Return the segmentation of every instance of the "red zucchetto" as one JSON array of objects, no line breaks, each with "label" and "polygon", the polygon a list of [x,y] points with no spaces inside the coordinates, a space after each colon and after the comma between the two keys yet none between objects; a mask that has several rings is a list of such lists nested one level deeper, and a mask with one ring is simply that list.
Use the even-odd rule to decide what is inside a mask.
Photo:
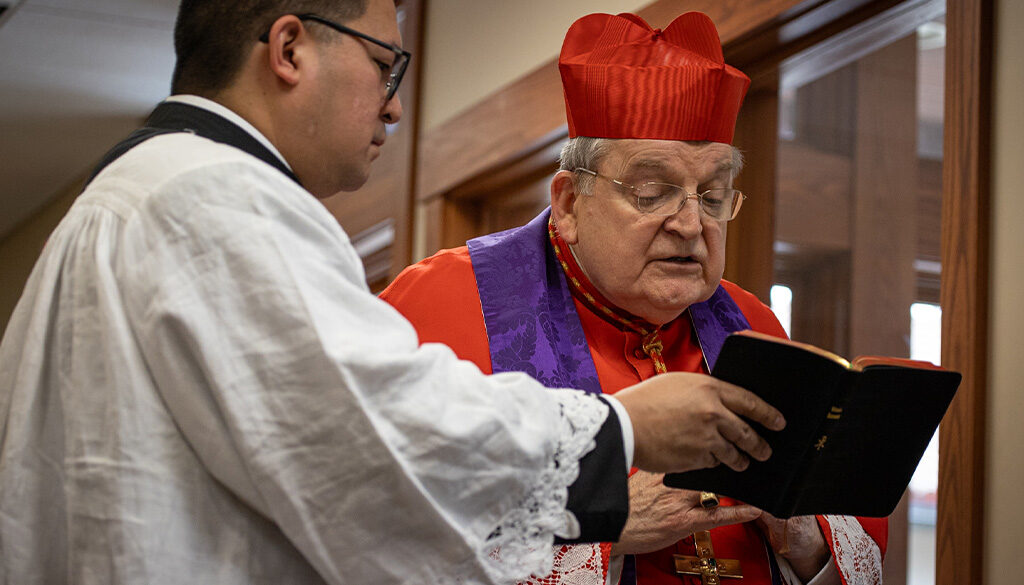
[{"label": "red zucchetto", "polygon": [[717,30],[711,20],[704,13],[690,12],[677,17],[665,30],[653,29],[639,16],[632,14],[591,14],[576,21],[567,32],[559,58],[559,69],[562,78],[570,138],[579,136],[619,138],[711,141],[731,144],[737,115],[750,82],[746,75],[725,63]]}]

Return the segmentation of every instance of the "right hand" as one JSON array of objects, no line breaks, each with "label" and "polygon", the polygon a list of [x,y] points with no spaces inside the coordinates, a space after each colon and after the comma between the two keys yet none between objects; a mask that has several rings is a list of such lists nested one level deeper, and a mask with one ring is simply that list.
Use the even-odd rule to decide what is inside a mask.
[{"label": "right hand", "polygon": [[614,395],[627,410],[633,426],[635,442],[633,465],[654,472],[680,472],[716,466],[720,462],[737,471],[743,471],[749,464],[748,454],[760,462],[766,460],[771,454],[770,446],[739,415],[744,416],[772,430],[780,430],[786,425],[781,413],[749,391],[703,374],[672,372],[659,375],[620,391]]},{"label": "right hand", "polygon": [[625,554],[640,554],[660,550],[698,531],[707,530],[725,525],[748,522],[756,519],[763,513],[753,506],[742,504],[705,509],[700,504],[700,492],[666,487],[663,483],[663,475],[638,471],[629,478],[629,515],[619,540],[612,544],[611,554],[615,556]]}]

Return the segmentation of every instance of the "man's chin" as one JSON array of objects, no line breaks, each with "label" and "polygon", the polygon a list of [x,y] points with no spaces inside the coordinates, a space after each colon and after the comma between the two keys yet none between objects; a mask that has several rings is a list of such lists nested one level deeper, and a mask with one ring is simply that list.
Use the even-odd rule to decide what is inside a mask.
[{"label": "man's chin", "polygon": [[298,176],[300,184],[317,199],[323,200],[345,192],[355,191],[364,186],[369,176],[369,165],[364,169],[349,170],[337,173],[330,177],[321,176],[319,181],[311,180],[309,173]]},{"label": "man's chin", "polygon": [[638,315],[655,324],[662,325],[676,319],[690,306],[710,299],[718,286],[709,288],[703,287],[699,290],[687,291],[683,294],[666,296],[652,300],[645,309],[645,315]]},{"label": "man's chin", "polygon": [[668,301],[664,300],[660,302],[651,303],[643,310],[644,314],[638,316],[640,316],[649,322],[658,325],[662,325],[678,318],[688,307],[690,303],[677,300]]},{"label": "man's chin", "polygon": [[718,287],[717,281],[714,286],[707,287],[702,293],[694,302],[689,304],[694,304],[704,302],[710,299],[714,294]]},{"label": "man's chin", "polygon": [[351,172],[343,176],[339,177],[328,187],[326,187],[318,192],[310,191],[319,199],[323,199],[344,193],[349,193],[357,191],[365,185],[369,178],[369,167],[365,171]]}]

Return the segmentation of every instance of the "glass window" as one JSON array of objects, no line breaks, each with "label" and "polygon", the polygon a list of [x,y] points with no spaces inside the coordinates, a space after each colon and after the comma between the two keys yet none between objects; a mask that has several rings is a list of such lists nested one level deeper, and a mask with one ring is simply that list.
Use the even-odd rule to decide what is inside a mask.
[{"label": "glass window", "polygon": [[[809,342],[845,356],[886,355],[940,362],[941,316],[939,301],[945,25],[942,14],[908,11],[880,26],[872,21],[839,34],[783,63],[780,69],[778,158],[776,196],[775,282],[771,306],[791,322],[787,330],[795,340]],[[936,437],[914,477],[904,505],[890,521],[890,547],[907,547],[907,567],[886,566],[886,584],[934,585],[935,515],[938,458]]]}]

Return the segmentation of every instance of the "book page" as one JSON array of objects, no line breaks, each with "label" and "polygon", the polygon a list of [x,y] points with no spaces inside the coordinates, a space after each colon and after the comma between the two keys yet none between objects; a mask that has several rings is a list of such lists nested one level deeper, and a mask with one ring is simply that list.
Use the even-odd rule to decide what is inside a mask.
[{"label": "book page", "polygon": [[928,361],[878,356],[859,356],[852,361],[851,368],[855,370],[859,371],[872,366],[887,366],[934,370],[942,370],[944,369]]},{"label": "book page", "polygon": [[733,334],[736,335],[741,335],[801,349],[820,356],[835,362],[848,369],[852,366],[848,360],[836,354],[813,345],[792,340],[780,338],[751,330],[745,330]]}]

